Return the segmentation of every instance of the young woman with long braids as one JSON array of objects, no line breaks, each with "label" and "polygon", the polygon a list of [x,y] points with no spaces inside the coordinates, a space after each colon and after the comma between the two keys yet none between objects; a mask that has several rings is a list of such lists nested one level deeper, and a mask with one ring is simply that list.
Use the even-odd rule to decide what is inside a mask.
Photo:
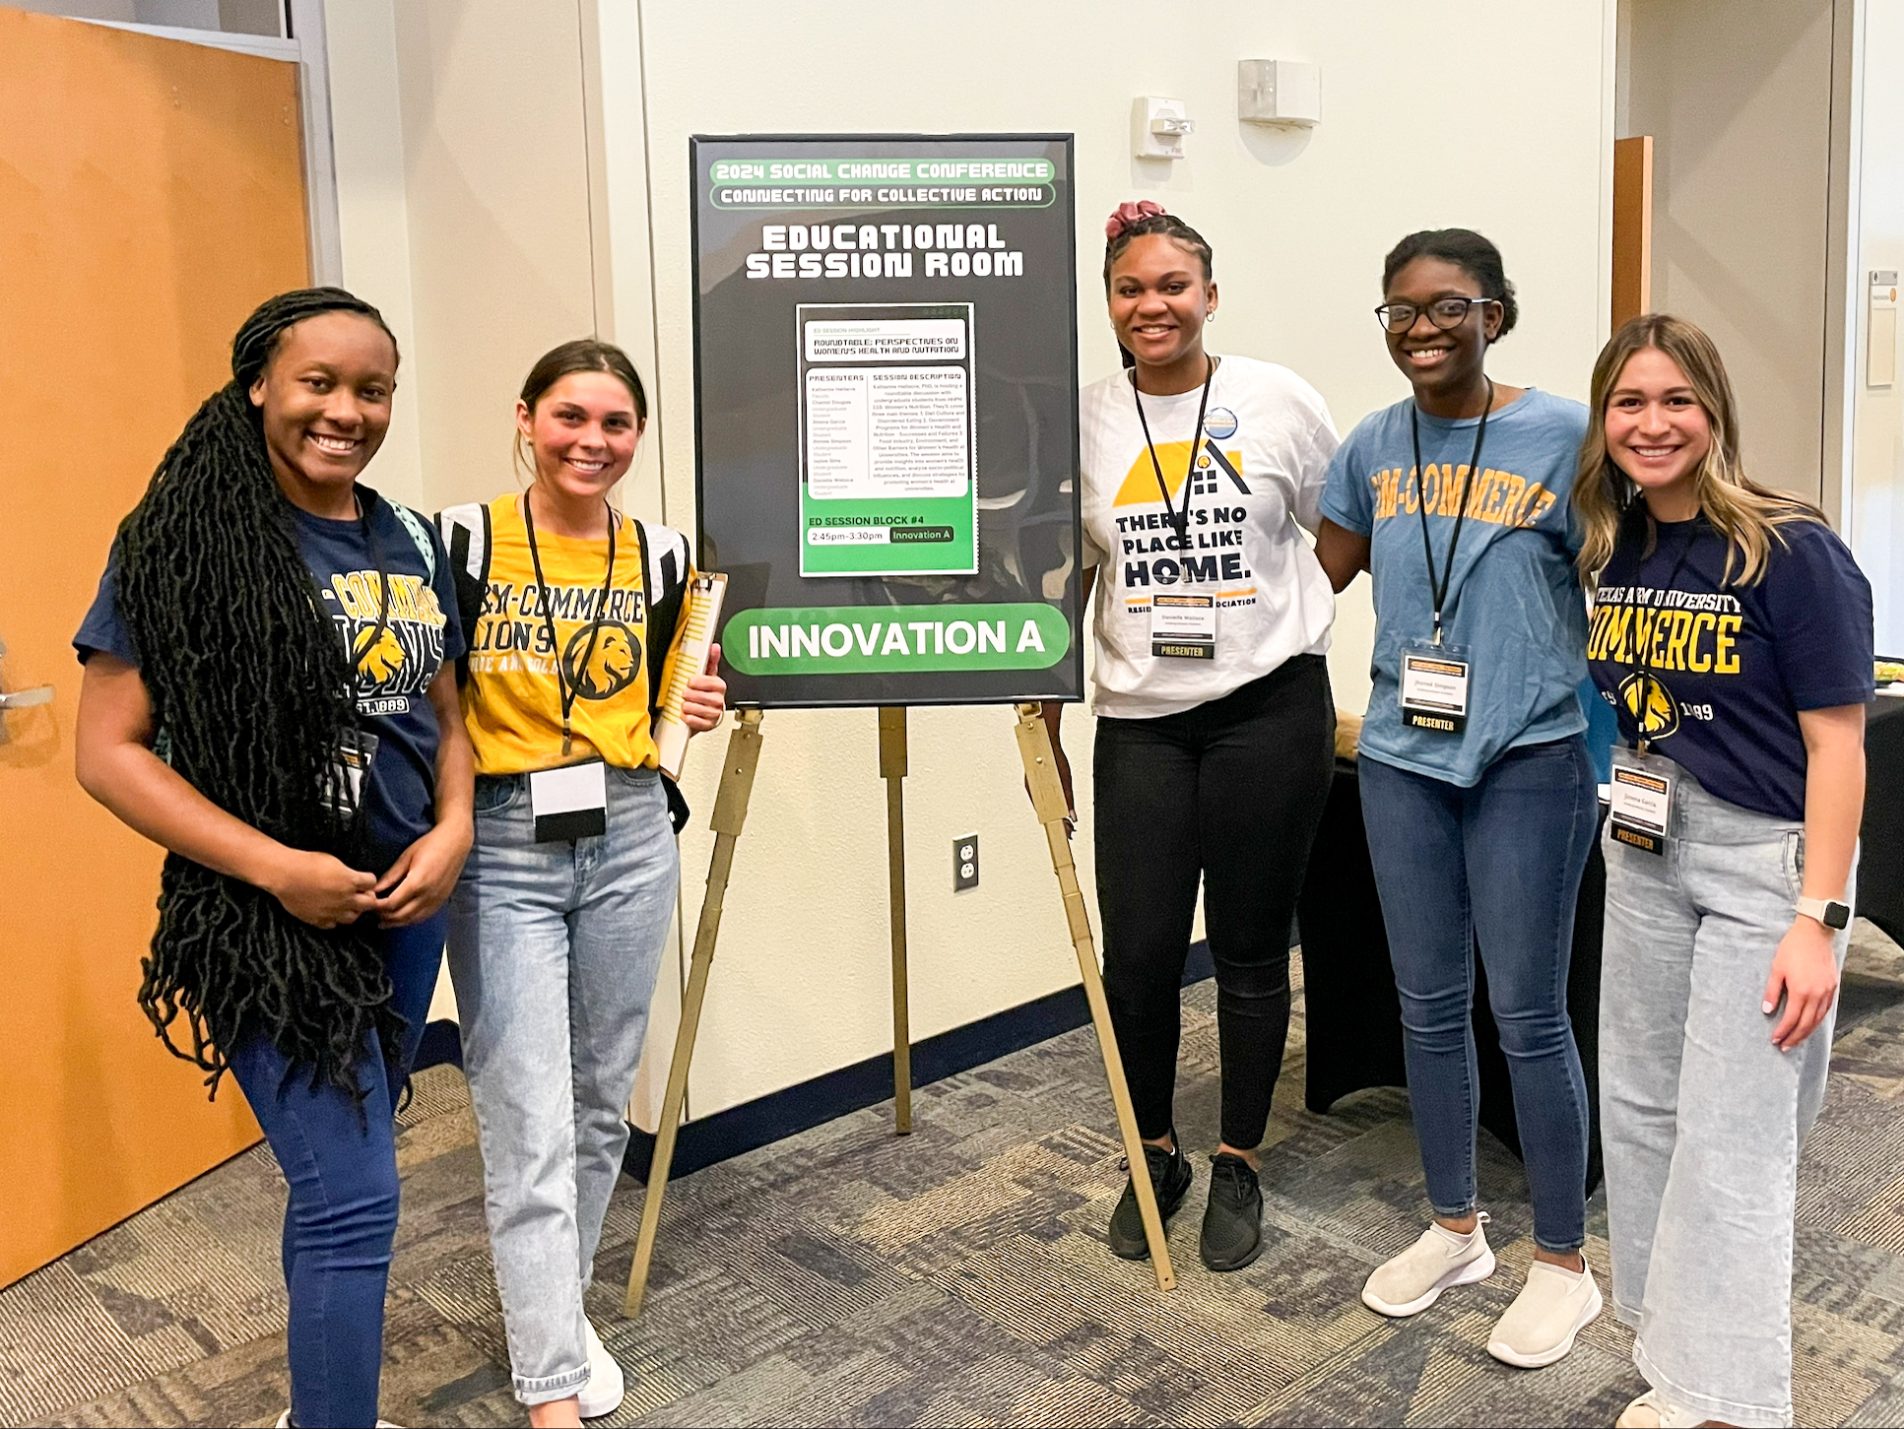
[{"label": "young woman with long braids", "polygon": [[1620,720],[1613,806],[1604,840],[1608,868],[1599,1064],[1615,1314],[1637,1329],[1634,1361],[1652,1388],[1619,1418],[1619,1425],[1787,1425],[1793,1423],[1791,1309],[1796,1173],[1801,1144],[1823,1101],[1840,971],[1846,953],[1863,793],[1865,704],[1873,695],[1873,603],[1869,583],[1814,505],[1751,481],[1742,465],[1737,411],[1721,356],[1705,333],[1687,321],[1657,313],[1630,320],[1603,349],[1593,374],[1591,422],[1573,498],[1585,536],[1578,565],[1597,590],[1588,652],[1593,677]]},{"label": "young woman with long braids", "polygon": [[[212,1090],[229,1070],[246,1095],[291,1187],[283,1234],[293,1424],[363,1426],[376,1420],[385,1286],[399,1200],[392,1121],[426,1017],[443,949],[443,913],[471,839],[471,762],[448,662],[462,653],[446,556],[427,523],[357,482],[389,425],[399,353],[377,310],[338,288],[316,288],[273,297],[248,318],[232,342],[232,378],[188,422],[118,535],[98,597],[74,641],[85,664],[76,740],[80,783],[124,822],[169,850],[140,1000],[169,1048],[203,1068]],[[180,1021],[191,1040],[186,1052],[173,1039]]]},{"label": "young woman with long braids", "polygon": [[[1256,359],[1207,353],[1203,334],[1219,303],[1209,244],[1183,220],[1148,202],[1123,205],[1108,221],[1104,273],[1110,319],[1128,367],[1086,389],[1081,399],[1084,601],[1096,600],[1094,819],[1107,997],[1159,1207],[1168,1219],[1194,1180],[1172,1120],[1183,977],[1200,881],[1218,991],[1222,1118],[1200,1238],[1201,1259],[1212,1271],[1238,1270],[1262,1252],[1259,1152],[1283,1055],[1290,1011],[1288,932],[1333,769],[1334,710],[1325,662],[1334,611],[1329,581],[1301,532],[1312,529],[1336,433],[1321,395],[1289,369]],[[1133,1188],[1128,1184],[1109,1221],[1110,1249],[1126,1259],[1149,1255]],[[1056,747],[1061,705],[1044,706]],[[1069,796],[1071,771],[1060,753],[1059,770]]]},{"label": "young woman with long braids", "polygon": [[1360,739],[1359,782],[1367,835],[1401,1002],[1410,1097],[1434,1220],[1415,1243],[1372,1273],[1361,1297],[1375,1311],[1398,1318],[1424,1311],[1447,1288],[1488,1277],[1495,1265],[1476,1204],[1477,1073],[1471,1019],[1473,949],[1477,939],[1510,1076],[1533,1205],[1534,1258],[1524,1288],[1493,1329],[1487,1349],[1505,1363],[1532,1368],[1559,1360],[1602,1305],[1583,1255],[1588,1104],[1565,994],[1577,893],[1597,823],[1596,785],[1578,690],[1584,675],[1585,614],[1567,502],[1587,413],[1579,403],[1496,383],[1485,372],[1488,349],[1513,328],[1519,308],[1495,245],[1468,229],[1413,233],[1386,255],[1378,319],[1412,396],[1363,420],[1339,450],[1329,476],[1318,552],[1338,591],[1362,568],[1371,570],[1376,617],[1372,694]]},{"label": "young woman with long braids", "polygon": [[[526,377],[517,406],[518,456],[533,477],[527,491],[444,512],[439,518],[455,563],[470,654],[462,699],[476,758],[476,841],[453,902],[450,961],[487,1184],[486,1206],[516,1394],[535,1425],[570,1424],[613,1412],[623,1398],[624,1375],[583,1311],[595,1253],[629,1133],[625,1119],[679,877],[675,834],[685,809],[658,767],[653,727],[668,666],[687,624],[678,618],[692,562],[684,535],[616,513],[606,498],[631,467],[647,415],[645,389],[625,353],[606,342],[579,339],[545,353]],[[717,646],[689,685],[683,720],[695,732],[717,725],[726,699]]]}]

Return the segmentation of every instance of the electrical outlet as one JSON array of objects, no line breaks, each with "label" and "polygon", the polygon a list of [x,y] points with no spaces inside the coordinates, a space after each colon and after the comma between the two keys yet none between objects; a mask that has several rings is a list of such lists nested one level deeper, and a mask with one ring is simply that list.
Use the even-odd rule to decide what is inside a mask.
[{"label": "electrical outlet", "polygon": [[954,892],[976,889],[979,881],[979,862],[978,835],[970,834],[953,840]]}]

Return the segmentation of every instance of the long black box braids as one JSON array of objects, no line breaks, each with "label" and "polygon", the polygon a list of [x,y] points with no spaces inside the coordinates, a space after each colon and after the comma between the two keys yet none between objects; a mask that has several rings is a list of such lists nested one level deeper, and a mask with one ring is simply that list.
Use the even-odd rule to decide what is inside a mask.
[{"label": "long black box braids", "polygon": [[[338,288],[315,288],[272,297],[249,317],[232,341],[232,380],[204,402],[160,462],[146,493],[116,536],[117,595],[174,769],[212,802],[290,847],[330,852],[354,863],[365,821],[341,816],[327,795],[335,750],[353,724],[348,657],[297,547],[291,513],[271,470],[260,420],[247,395],[287,328],[318,313],[342,310],[383,321],[374,308]],[[264,1034],[312,1086],[329,1082],[363,1102],[356,1067],[374,1030],[388,1053],[402,1032],[383,960],[368,931],[352,925],[326,930],[296,919],[271,894],[172,853],[165,861],[154,934],[138,999],[169,1050],[203,1069],[212,1096],[228,1066],[227,1052],[242,1037]],[[175,1024],[182,1021],[190,1046],[182,1048]]]}]

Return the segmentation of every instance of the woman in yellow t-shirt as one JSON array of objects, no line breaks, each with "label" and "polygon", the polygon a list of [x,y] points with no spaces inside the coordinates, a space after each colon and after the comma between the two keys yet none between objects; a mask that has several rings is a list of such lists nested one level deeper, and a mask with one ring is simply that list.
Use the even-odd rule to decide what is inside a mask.
[{"label": "woman in yellow t-shirt", "polygon": [[[475,843],[452,902],[450,946],[464,1057],[485,1168],[486,1204],[516,1392],[535,1425],[570,1424],[612,1412],[623,1396],[623,1374],[584,1315],[583,1295],[629,1133],[624,1120],[679,877],[674,835],[686,808],[658,768],[653,720],[686,624],[678,618],[692,563],[684,535],[615,513],[605,498],[630,467],[646,420],[646,393],[627,355],[610,344],[580,339],[548,352],[527,375],[517,406],[517,460],[532,470],[528,491],[441,513],[469,649],[461,699],[476,763]],[[684,722],[698,733],[718,724],[725,700],[717,646],[689,685]]]}]

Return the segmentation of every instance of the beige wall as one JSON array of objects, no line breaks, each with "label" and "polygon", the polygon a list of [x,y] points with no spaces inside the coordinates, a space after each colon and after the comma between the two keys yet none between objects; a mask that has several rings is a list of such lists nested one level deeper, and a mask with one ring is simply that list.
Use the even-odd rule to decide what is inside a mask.
[{"label": "beige wall", "polygon": [[1757,479],[1819,498],[1824,494],[1821,451],[1826,411],[1832,72],[1833,0],[1628,0],[1631,33],[1622,36],[1630,66],[1625,77],[1623,133],[1655,137],[1654,307],[1692,319],[1710,332],[1725,358],[1741,406],[1746,459]]},{"label": "beige wall", "polygon": [[339,181],[337,198],[343,285],[379,307],[397,338],[403,359],[391,427],[368,479],[380,492],[419,508],[430,509],[423,475],[421,394],[429,365],[420,358],[414,324],[408,192],[394,12],[384,5],[332,6],[324,20],[332,77],[349,79],[332,97],[332,140]]},{"label": "beige wall", "polygon": [[[1123,197],[1158,197],[1213,239],[1223,296],[1222,348],[1285,362],[1321,388],[1342,427],[1405,394],[1371,315],[1385,249],[1412,228],[1464,223],[1497,239],[1524,300],[1523,328],[1497,351],[1497,375],[1581,397],[1608,303],[1607,179],[1611,139],[1613,0],[1328,3],[1216,0],[1160,43],[1149,4],[1047,0],[1034,33],[1020,4],[981,0],[954,8],[735,0],[711,23],[705,6],[590,0],[578,31],[569,6],[440,0],[395,6],[401,120],[414,346],[405,367],[420,435],[421,489],[433,503],[484,495],[507,484],[508,399],[529,358],[594,318],[653,374],[657,417],[625,499],[638,513],[693,529],[693,468],[687,138],[692,133],[1054,130],[1077,133],[1082,377],[1088,382],[1116,365],[1095,271],[1103,213]],[[883,805],[872,711],[770,713],[751,821],[740,848],[689,1104],[693,1115],[734,1105],[889,1049]],[[962,1025],[1076,981],[1047,858],[1025,803],[1006,710],[914,710],[908,809],[915,1038]],[[1310,134],[1257,130],[1234,119],[1238,58],[1301,58],[1324,66],[1324,123]],[[1140,94],[1182,97],[1200,126],[1175,168],[1128,156],[1129,101]],[[1363,707],[1371,625],[1365,584],[1343,598],[1332,668],[1340,704]],[[357,105],[389,68],[333,39],[333,106]],[[1451,34],[1483,57],[1467,90],[1395,65],[1448,49]],[[950,840],[976,829],[986,848],[980,889],[950,894]],[[711,844],[702,819],[682,841],[685,915],[694,918]],[[671,1045],[679,936],[650,1042],[650,1073]],[[703,812],[712,804],[719,735],[688,768],[687,794]],[[1089,825],[1088,718],[1075,711],[1066,723]],[[388,171],[366,154],[348,166],[340,145],[340,186]],[[637,1091],[637,1117],[651,1126],[657,1090],[651,1074]],[[391,11],[389,1],[353,0],[331,12]],[[1062,65],[1040,36],[1064,36]],[[1090,884],[1088,837],[1077,850]]]}]

